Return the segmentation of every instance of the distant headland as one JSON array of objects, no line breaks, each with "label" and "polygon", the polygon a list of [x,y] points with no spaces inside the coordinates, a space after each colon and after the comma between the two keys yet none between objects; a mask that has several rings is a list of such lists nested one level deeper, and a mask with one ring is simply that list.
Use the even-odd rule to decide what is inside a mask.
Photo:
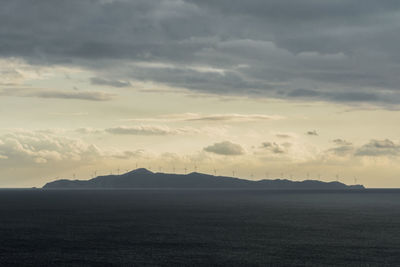
[{"label": "distant headland", "polygon": [[275,179],[273,180],[267,179],[255,181],[231,177],[221,176],[217,176],[195,172],[187,174],[154,173],[144,168],[140,168],[120,175],[112,175],[100,176],[87,180],[69,180],[65,179],[57,180],[47,183],[42,187],[45,189],[142,189],[160,188],[181,189],[276,189],[291,189],[311,190],[364,189],[364,185],[348,185],[338,182],[326,182],[314,180],[294,181],[283,179]]}]

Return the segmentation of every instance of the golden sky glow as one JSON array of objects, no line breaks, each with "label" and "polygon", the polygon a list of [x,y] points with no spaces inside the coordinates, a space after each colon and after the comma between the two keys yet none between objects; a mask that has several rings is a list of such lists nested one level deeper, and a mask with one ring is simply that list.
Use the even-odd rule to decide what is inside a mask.
[{"label": "golden sky glow", "polygon": [[[400,95],[398,91],[399,77],[398,46],[394,46],[399,35],[392,34],[399,17],[398,7],[372,2],[362,10],[353,9],[345,3],[324,4],[306,0],[297,6],[288,7],[283,1],[252,1],[234,4],[227,10],[225,1],[197,3],[190,1],[165,0],[161,1],[82,1],[75,3],[60,1],[60,8],[47,1],[35,4],[20,0],[2,4],[7,11],[0,20],[0,118],[0,187],[40,186],[57,177],[87,179],[96,175],[123,172],[139,166],[159,171],[184,173],[184,169],[210,173],[254,179],[270,178],[338,180],[348,184],[361,183],[368,187],[399,187],[400,128],[398,124]],[[41,16],[46,12],[54,12],[55,16]],[[307,10],[318,10],[320,16]],[[277,18],[275,10],[282,12]]]}]

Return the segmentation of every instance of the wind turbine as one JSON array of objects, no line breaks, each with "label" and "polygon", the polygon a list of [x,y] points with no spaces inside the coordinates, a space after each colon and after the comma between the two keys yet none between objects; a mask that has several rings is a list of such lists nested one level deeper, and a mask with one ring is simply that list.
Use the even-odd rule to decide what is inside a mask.
[{"label": "wind turbine", "polygon": [[233,169],[232,173],[232,177],[235,177],[235,171]]},{"label": "wind turbine", "polygon": [[218,175],[217,174],[217,171],[214,167],[213,172],[214,170],[214,176]]}]

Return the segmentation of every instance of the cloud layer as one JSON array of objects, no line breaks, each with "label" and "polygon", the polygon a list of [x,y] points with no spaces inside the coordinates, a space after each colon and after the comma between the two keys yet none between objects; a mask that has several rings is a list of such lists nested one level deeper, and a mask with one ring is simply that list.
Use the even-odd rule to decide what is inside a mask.
[{"label": "cloud layer", "polygon": [[130,81],[152,81],[195,91],[228,95],[245,95],[294,99],[321,100],[349,103],[369,103],[381,105],[391,105],[400,103],[399,85],[399,35],[396,28],[400,21],[400,3],[396,1],[365,0],[361,6],[357,0],[337,1],[322,1],[306,0],[294,3],[288,0],[210,1],[175,0],[146,0],[124,1],[120,0],[44,1],[13,0],[0,2],[0,57],[6,58],[10,57],[23,58],[32,64],[45,65],[77,65],[93,70],[97,76],[91,80],[92,84],[119,87],[130,87]]}]

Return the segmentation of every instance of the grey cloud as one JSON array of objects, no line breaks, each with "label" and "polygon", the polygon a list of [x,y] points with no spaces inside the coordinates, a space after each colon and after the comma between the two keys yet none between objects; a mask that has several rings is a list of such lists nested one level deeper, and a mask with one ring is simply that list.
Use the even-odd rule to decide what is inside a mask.
[{"label": "grey cloud", "polygon": [[336,147],[329,149],[328,152],[333,153],[339,156],[344,156],[349,155],[354,153],[355,149],[355,148],[352,143],[342,139],[337,138],[339,139],[335,139],[332,141],[336,146]]},{"label": "grey cloud", "polygon": [[265,149],[271,152],[271,153],[278,154],[283,154],[287,153],[287,149],[292,145],[290,143],[278,144],[274,142],[263,142],[261,146],[262,149]]},{"label": "grey cloud", "polygon": [[113,155],[112,157],[120,159],[128,159],[142,157],[144,154],[144,150],[137,150],[135,151],[124,151]]},{"label": "grey cloud", "polygon": [[368,143],[358,148],[355,154],[357,156],[396,156],[400,154],[400,144],[397,144],[392,141],[388,139],[383,139],[385,140],[372,140]]},{"label": "grey cloud", "polygon": [[131,86],[130,82],[121,81],[117,80],[110,80],[97,77],[92,77],[90,80],[92,84],[97,85],[108,86],[121,88],[122,87],[129,87]]},{"label": "grey cloud", "polygon": [[335,140],[331,141],[337,145],[344,146],[348,146],[352,145],[352,143],[342,139],[333,139]]},{"label": "grey cloud", "polygon": [[304,97],[302,98],[316,97],[320,95],[320,93],[314,90],[302,89],[296,89],[286,94],[290,97]]},{"label": "grey cloud", "polygon": [[207,114],[189,113],[184,113],[182,114],[169,114],[153,118],[146,118],[130,119],[126,119],[129,121],[157,121],[170,122],[181,121],[194,122],[198,121],[219,122],[242,122],[259,121],[278,120],[285,119],[285,117],[277,115],[255,114],[240,114],[236,113],[216,114],[211,114],[205,115]]},{"label": "grey cloud", "polygon": [[10,88],[6,89],[0,90],[0,96],[6,96],[29,97],[47,98],[66,99],[73,99],[93,101],[107,101],[111,100],[116,96],[115,94],[107,93],[99,91],[67,91],[57,90],[29,89]]},{"label": "grey cloud", "polygon": [[398,99],[391,99],[393,96],[382,94],[381,95],[374,93],[357,91],[359,92],[340,92],[342,91],[332,92],[320,91],[305,89],[294,89],[286,95],[291,98],[314,99],[326,100],[340,102],[368,102],[375,103],[381,102],[390,103],[395,103]]},{"label": "grey cloud", "polygon": [[313,131],[307,131],[306,134],[312,136],[318,136],[318,134],[316,130],[311,130]]},{"label": "grey cloud", "polygon": [[343,156],[351,154],[354,152],[354,147],[350,145],[342,145],[344,146],[340,146],[333,148],[329,149],[328,152],[331,152],[339,156]]},{"label": "grey cloud", "polygon": [[203,150],[207,152],[209,152],[221,155],[230,155],[234,156],[237,155],[241,155],[245,153],[243,148],[238,144],[233,143],[228,141],[224,141],[219,143],[214,143],[213,145],[205,147]]},{"label": "grey cloud", "polygon": [[292,136],[287,134],[276,134],[275,136],[279,138],[287,139],[288,138],[292,138]]},{"label": "grey cloud", "polygon": [[194,116],[193,118],[189,118],[185,120],[188,121],[239,121],[251,121],[270,120],[276,120],[283,119],[283,117],[281,116],[273,115],[251,114],[214,114],[212,115]]},{"label": "grey cloud", "polygon": [[400,144],[398,144],[389,139],[378,140],[374,139],[371,140],[367,143],[363,145],[359,146],[355,146],[350,142],[346,141],[342,139],[336,139],[332,141],[337,145],[337,146],[326,151],[329,153],[333,153],[339,156],[347,156],[349,155],[361,157],[363,156],[378,157],[383,157],[387,156],[392,157],[400,155]]},{"label": "grey cloud", "polygon": [[[364,102],[380,105],[395,105],[400,103],[399,48],[400,37],[397,26],[400,22],[400,2],[392,0],[387,1],[365,0],[361,6],[357,0],[337,1],[323,1],[307,0],[295,2],[287,0],[251,0],[247,1],[229,0],[200,1],[188,0],[168,0],[100,1],[92,0],[70,1],[66,0],[52,1],[9,0],[0,2],[0,57],[22,57],[32,64],[59,64],[78,65],[92,70],[97,77],[108,77],[91,81],[98,84],[119,87],[127,86],[129,80],[153,81],[196,91],[219,94],[285,98],[301,98],[309,100],[321,100],[345,103]],[[146,67],[143,63],[161,63],[169,66],[165,67]]]},{"label": "grey cloud", "polygon": [[108,101],[113,99],[115,95],[116,94],[112,94],[101,92],[77,92],[57,91],[40,91],[42,92],[37,92],[29,94],[25,96],[44,98],[49,98],[70,99],[77,99],[81,100],[98,101]]}]

